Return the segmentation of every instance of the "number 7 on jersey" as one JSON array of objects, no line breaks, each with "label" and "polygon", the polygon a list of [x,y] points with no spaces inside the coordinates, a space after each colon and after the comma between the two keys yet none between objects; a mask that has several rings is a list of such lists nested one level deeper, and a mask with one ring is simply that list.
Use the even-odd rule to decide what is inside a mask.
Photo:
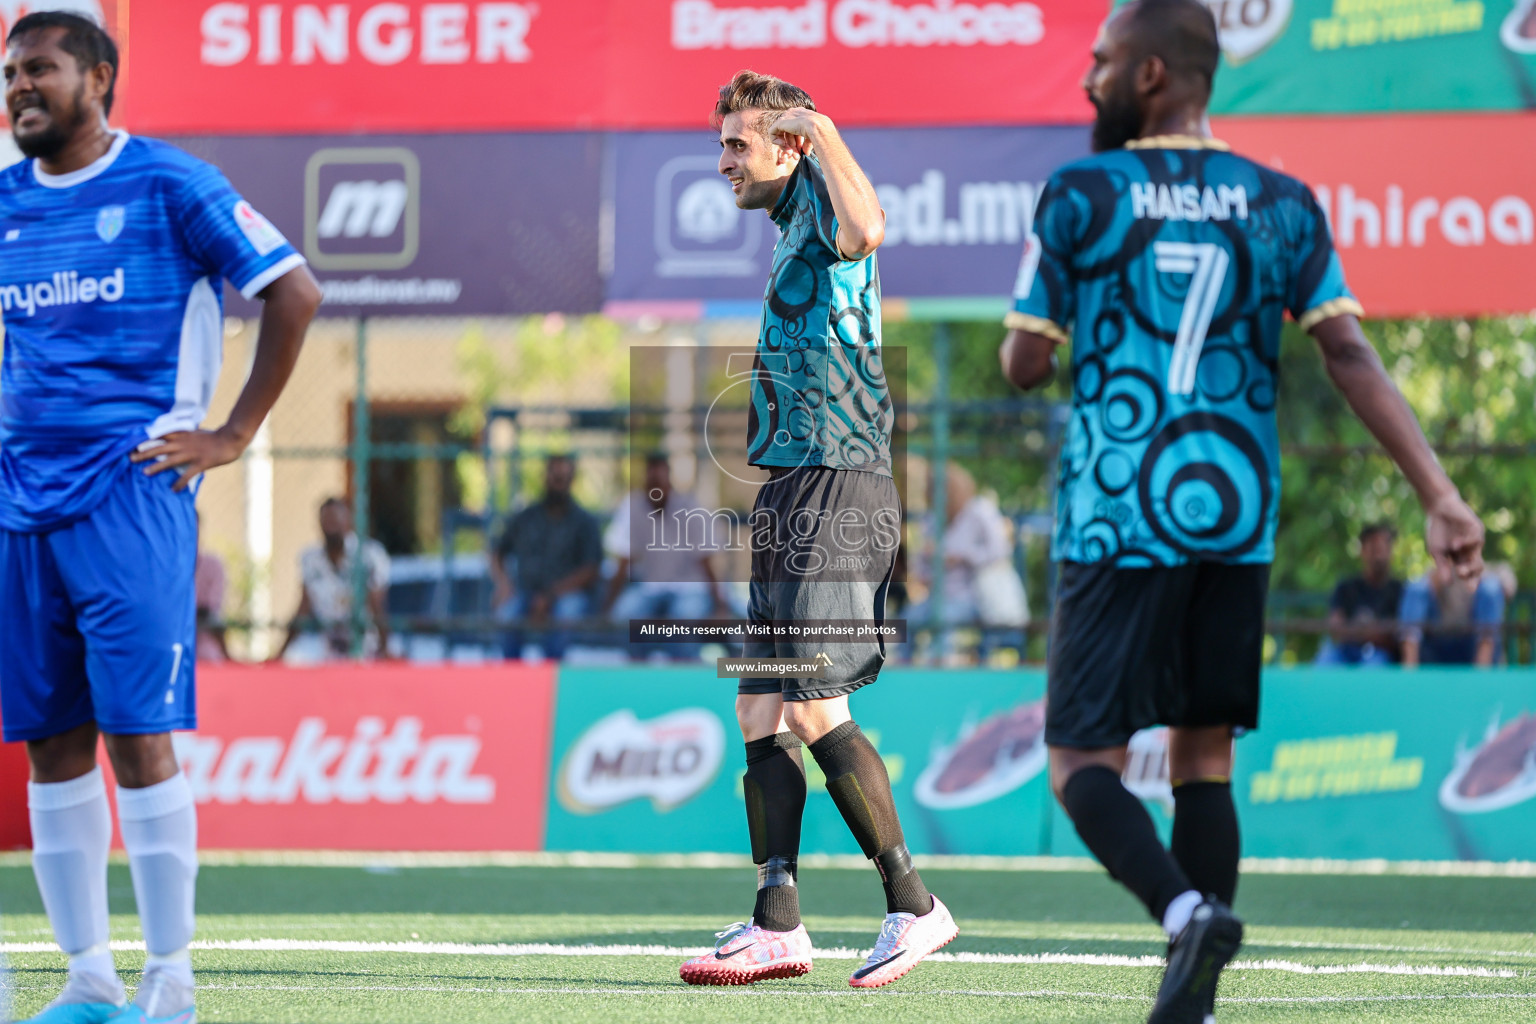
[{"label": "number 7 on jersey", "polygon": [[1184,302],[1169,368],[1168,390],[1171,395],[1193,394],[1198,362],[1230,261],[1226,250],[1215,243],[1195,243],[1160,241],[1153,244],[1156,270],[1160,273],[1192,275]]}]

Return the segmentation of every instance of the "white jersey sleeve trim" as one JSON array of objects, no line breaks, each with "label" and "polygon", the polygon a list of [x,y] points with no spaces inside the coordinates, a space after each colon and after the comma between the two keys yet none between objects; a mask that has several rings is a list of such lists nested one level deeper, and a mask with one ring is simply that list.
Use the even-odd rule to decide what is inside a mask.
[{"label": "white jersey sleeve trim", "polygon": [[274,281],[283,276],[293,269],[308,262],[301,254],[292,253],[264,271],[258,274],[240,289],[240,294],[247,299],[254,299],[256,295]]},{"label": "white jersey sleeve trim", "polygon": [[127,131],[119,129],[113,132],[114,140],[107,153],[97,160],[82,168],[60,175],[45,173],[35,159],[32,165],[35,181],[40,185],[50,188],[69,188],[93,179],[108,170],[122,152],[130,137]]}]

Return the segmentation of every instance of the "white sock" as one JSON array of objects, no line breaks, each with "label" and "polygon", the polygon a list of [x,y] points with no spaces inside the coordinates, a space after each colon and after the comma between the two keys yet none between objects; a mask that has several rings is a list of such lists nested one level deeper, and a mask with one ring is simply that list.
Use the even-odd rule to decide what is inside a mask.
[{"label": "white sock", "polygon": [[197,873],[196,842],[196,818],[193,794],[183,773],[163,782],[140,789],[117,788],[118,812],[149,959],[146,966],[163,966],[191,984],[190,961],[183,955],[194,933],[195,880]]},{"label": "white sock", "polygon": [[1201,894],[1194,890],[1189,890],[1176,897],[1170,902],[1163,918],[1163,926],[1170,939],[1176,939],[1188,924],[1195,910],[1203,901]]},{"label": "white sock", "polygon": [[111,820],[102,773],[98,767],[77,779],[55,783],[28,782],[28,805],[33,844],[33,868],[55,938],[63,951],[70,955],[70,973],[118,982],[109,948],[109,927],[107,885],[107,859],[111,838]]}]

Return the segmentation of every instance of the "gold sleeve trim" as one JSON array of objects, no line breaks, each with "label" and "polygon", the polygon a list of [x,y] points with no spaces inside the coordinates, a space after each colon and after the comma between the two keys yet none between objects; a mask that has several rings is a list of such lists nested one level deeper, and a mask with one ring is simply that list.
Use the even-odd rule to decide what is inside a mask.
[{"label": "gold sleeve trim", "polygon": [[1364,309],[1358,301],[1350,297],[1339,297],[1321,304],[1305,312],[1298,320],[1298,324],[1303,331],[1308,331],[1322,321],[1341,315],[1351,314],[1357,317],[1364,317]]},{"label": "gold sleeve trim", "polygon": [[1070,336],[1063,328],[1051,320],[1015,311],[1008,311],[1003,322],[1005,327],[1037,334],[1051,339],[1059,344],[1070,343]]},{"label": "gold sleeve trim", "polygon": [[1178,134],[1169,134],[1142,138],[1129,141],[1125,144],[1125,149],[1208,149],[1222,151],[1230,151],[1230,145],[1218,139]]}]

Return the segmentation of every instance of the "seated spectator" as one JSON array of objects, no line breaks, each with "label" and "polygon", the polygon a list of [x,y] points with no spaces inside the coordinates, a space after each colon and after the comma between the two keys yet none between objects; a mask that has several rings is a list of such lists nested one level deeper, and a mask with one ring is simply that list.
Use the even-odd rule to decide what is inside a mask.
[{"label": "seated spectator", "polygon": [[196,656],[199,661],[224,662],[231,660],[227,648],[222,614],[226,587],[226,573],[223,561],[217,554],[202,547],[199,529],[199,544],[194,571],[194,582],[196,621]]},{"label": "seated spectator", "polygon": [[550,623],[572,623],[586,618],[592,611],[592,589],[598,580],[602,557],[601,531],[597,519],[575,502],[571,491],[575,470],[574,458],[556,454],[546,459],[543,497],[516,513],[498,539],[490,561],[498,619],[509,624],[502,643],[506,658],[521,658],[526,641],[536,639],[547,659],[562,659],[572,637],[569,628],[547,629]]},{"label": "seated spectator", "polygon": [[271,660],[282,661],[299,638],[319,638],[300,647],[300,660],[311,661],[350,657],[353,652],[353,597],[360,558],[367,588],[362,654],[367,658],[387,655],[389,632],[385,602],[389,581],[389,557],[380,543],[372,539],[363,544],[355,532],[351,507],[346,500],[335,496],[322,503],[318,517],[324,542],[304,549],[300,554],[301,600],[281,647]]},{"label": "seated spectator", "polygon": [[1402,641],[1402,664],[1408,668],[1424,664],[1491,666],[1499,657],[1499,638],[1505,610],[1505,595],[1501,580],[1486,572],[1474,587],[1457,579],[1453,569],[1447,564],[1437,566],[1419,580],[1412,581],[1405,587],[1399,612]]},{"label": "seated spectator", "polygon": [[1398,642],[1394,625],[1402,599],[1403,583],[1391,575],[1395,529],[1387,523],[1374,523],[1363,527],[1359,535],[1361,574],[1338,582],[1331,598],[1328,618],[1330,635],[1324,640],[1314,664],[1329,666],[1360,665],[1390,665],[1399,659]]},{"label": "seated spectator", "polygon": [[[654,453],[646,459],[644,487],[629,493],[617,508],[604,537],[604,550],[618,561],[606,595],[605,610],[616,620],[626,623],[632,619],[699,619],[729,614],[729,605],[721,591],[710,558],[726,538],[715,533],[731,529],[729,523],[704,511],[691,495],[673,490],[667,455]],[[661,644],[631,644],[631,652],[636,658],[658,651],[679,659],[697,659],[701,644]]]},{"label": "seated spectator", "polygon": [[[1023,627],[1029,618],[1022,582],[1012,564],[1009,524],[992,497],[978,494],[974,477],[957,463],[949,463],[946,472],[946,506],[942,540],[944,567],[942,586],[942,631],[936,646],[941,657],[950,654],[952,626]],[[909,632],[924,626],[933,617],[935,606],[931,587],[932,547],[911,565],[917,579],[930,585],[929,597],[906,610]]]}]

